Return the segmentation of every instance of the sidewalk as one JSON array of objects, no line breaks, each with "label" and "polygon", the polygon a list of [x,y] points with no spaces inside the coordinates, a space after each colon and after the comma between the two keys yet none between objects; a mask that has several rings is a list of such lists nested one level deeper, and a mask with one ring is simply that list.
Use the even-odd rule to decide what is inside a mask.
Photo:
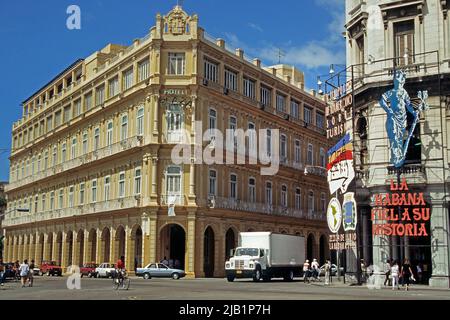
[{"label": "sidewalk", "polygon": [[[317,282],[305,283],[305,285],[312,285],[324,287],[337,288],[363,288],[368,289],[366,282],[361,285],[350,283],[344,283],[342,279],[339,282],[337,279],[333,279],[329,285],[325,285],[324,281]],[[422,290],[427,291],[438,291],[443,292],[448,291],[450,294],[450,288],[446,289],[446,288],[431,287],[428,285],[418,284],[410,285],[409,290],[412,291]],[[382,285],[380,289],[383,290],[392,290],[392,286],[386,286]],[[406,289],[400,285],[400,286],[400,291]]]}]

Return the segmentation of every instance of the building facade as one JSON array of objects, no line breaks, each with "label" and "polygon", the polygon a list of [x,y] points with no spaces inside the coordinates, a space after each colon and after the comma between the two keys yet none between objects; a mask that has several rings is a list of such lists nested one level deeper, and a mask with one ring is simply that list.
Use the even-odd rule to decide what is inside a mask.
[{"label": "building facade", "polygon": [[[210,38],[198,24],[198,17],[187,14],[177,6],[165,16],[156,15],[156,24],[145,38],[135,40],[130,47],[109,45],[85,59],[78,60],[23,103],[23,118],[12,126],[11,183],[7,188],[10,213],[5,218],[6,238],[6,260],[34,258],[38,264],[43,260],[53,260],[65,267],[86,262],[115,262],[123,254],[128,270],[165,258],[178,260],[189,276],[199,277],[224,276],[224,261],[236,246],[239,231],[267,231],[303,235],[308,239],[306,248],[309,256],[324,259],[328,256],[325,216],[327,199],[325,174],[325,152],[328,148],[324,129],[324,102],[304,90],[302,73],[284,64],[264,69],[258,59],[247,61],[242,50],[230,51],[223,40]],[[264,176],[260,174],[261,164],[205,164],[193,150],[214,150],[218,139],[202,139],[203,133],[213,130],[265,130],[267,146],[280,148],[279,172],[275,175]],[[174,146],[185,145],[192,153],[187,162],[175,164],[172,153]],[[250,133],[244,142],[247,147],[257,143]],[[275,139],[267,129],[280,129],[279,141]]]},{"label": "building facade", "polygon": [[[449,151],[448,147],[450,87],[450,19],[448,15],[450,1],[428,0],[378,1],[372,0],[346,0],[346,25],[347,63],[353,75],[355,112],[354,118],[356,163],[358,171],[358,204],[362,218],[361,228],[362,240],[362,256],[382,270],[387,259],[403,260],[408,258],[414,265],[420,265],[424,272],[424,282],[434,286],[449,288],[450,263],[449,230],[449,196],[448,192],[449,174]],[[390,181],[398,182],[397,170],[392,166],[386,124],[387,115],[380,104],[383,94],[393,88],[393,77],[399,69],[406,73],[405,88],[411,98],[413,105],[417,105],[419,91],[428,91],[429,110],[420,113],[420,119],[416,127],[412,127],[413,120],[409,115],[407,121],[411,139],[406,155],[406,161],[400,172],[400,179],[405,178],[412,192],[424,193],[426,204],[431,211],[431,218],[426,224],[427,236],[372,236],[372,226],[378,223],[377,218],[372,219],[370,210],[374,208],[373,195],[381,193],[389,193]]]}]

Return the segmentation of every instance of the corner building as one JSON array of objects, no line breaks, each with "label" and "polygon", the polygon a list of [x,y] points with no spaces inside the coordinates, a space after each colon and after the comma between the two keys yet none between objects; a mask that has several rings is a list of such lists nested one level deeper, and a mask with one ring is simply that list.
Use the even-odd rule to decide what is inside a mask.
[{"label": "corner building", "polygon": [[[179,260],[190,277],[224,276],[224,261],[237,244],[239,231],[269,231],[306,236],[308,257],[324,260],[328,255],[325,213],[328,200],[325,173],[325,151],[328,147],[324,129],[324,102],[305,91],[303,73],[285,64],[264,69],[258,59],[248,60],[241,49],[230,51],[222,39],[211,39],[198,24],[198,16],[188,16],[178,5],[167,16],[156,15],[156,24],[147,36],[126,47],[111,44],[86,58],[78,60],[23,103],[23,117],[13,125],[10,183],[7,187],[9,207],[4,223],[6,238],[5,259],[9,261],[35,258],[37,265],[43,260],[54,260],[65,268],[73,264],[114,262],[124,254],[128,270],[168,257]],[[196,136],[194,121],[201,121],[203,131],[216,128],[223,132],[227,129],[280,129],[280,171],[274,176],[261,176],[259,164],[211,165],[190,163],[175,165],[171,159],[172,148],[181,142],[183,129],[190,134],[190,147],[208,148],[209,143]],[[245,146],[253,143],[248,135]]]}]

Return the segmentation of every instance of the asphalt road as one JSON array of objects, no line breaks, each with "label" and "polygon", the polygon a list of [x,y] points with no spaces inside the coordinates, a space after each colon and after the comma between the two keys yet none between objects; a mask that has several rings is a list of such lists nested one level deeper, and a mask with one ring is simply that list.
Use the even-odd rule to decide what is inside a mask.
[{"label": "asphalt road", "polygon": [[169,300],[252,300],[256,301],[271,300],[376,300],[384,299],[391,300],[401,299],[434,300],[450,300],[450,290],[441,290],[420,286],[414,286],[408,292],[402,291],[393,291],[389,288],[369,290],[366,286],[356,287],[335,283],[327,288],[321,283],[306,284],[301,281],[287,282],[275,280],[269,283],[257,283],[244,279],[229,283],[224,279],[183,279],[179,280],[165,279],[154,279],[146,280],[139,278],[132,278],[130,290],[113,290],[111,279],[95,279],[81,278],[81,290],[68,290],[67,285],[67,277],[43,277],[35,277],[35,284],[33,288],[21,288],[20,282],[7,282],[4,287],[0,287],[0,300],[41,300]]}]

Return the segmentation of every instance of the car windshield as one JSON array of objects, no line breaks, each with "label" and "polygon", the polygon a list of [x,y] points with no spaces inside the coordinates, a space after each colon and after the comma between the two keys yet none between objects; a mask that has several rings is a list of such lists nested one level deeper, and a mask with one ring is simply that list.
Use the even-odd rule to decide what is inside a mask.
[{"label": "car windshield", "polygon": [[259,256],[259,250],[255,248],[238,248],[236,251],[235,256]]}]

